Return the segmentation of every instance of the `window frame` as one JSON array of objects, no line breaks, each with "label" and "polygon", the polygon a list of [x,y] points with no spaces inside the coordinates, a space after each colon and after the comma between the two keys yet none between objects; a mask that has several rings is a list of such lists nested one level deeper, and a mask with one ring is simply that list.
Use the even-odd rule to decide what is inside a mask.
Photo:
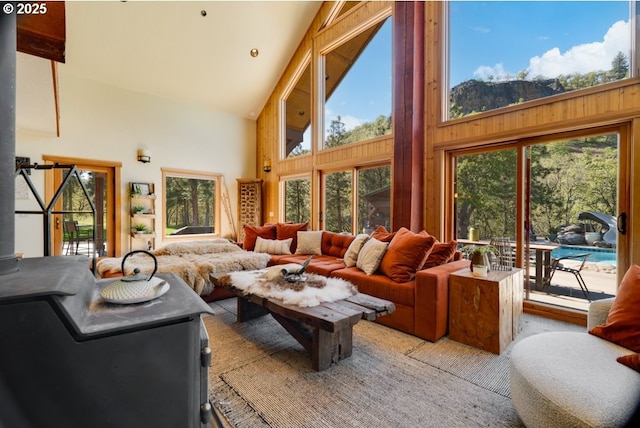
[{"label": "window frame", "polygon": [[[161,169],[162,173],[162,229],[161,241],[175,241],[194,240],[217,237],[221,237],[221,206],[222,200],[221,196],[222,190],[222,181],[223,177],[221,173],[188,170],[162,167]],[[214,213],[214,233],[175,235],[166,235],[166,210],[167,206],[166,195],[166,181],[167,177],[171,177],[213,181],[214,187],[214,205],[213,209]]]}]

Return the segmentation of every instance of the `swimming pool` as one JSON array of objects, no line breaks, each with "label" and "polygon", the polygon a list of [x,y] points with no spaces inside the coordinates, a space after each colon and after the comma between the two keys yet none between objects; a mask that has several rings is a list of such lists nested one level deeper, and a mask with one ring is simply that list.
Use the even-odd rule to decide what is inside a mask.
[{"label": "swimming pool", "polygon": [[592,247],[582,246],[560,246],[559,248],[555,249],[551,252],[552,257],[555,258],[565,257],[571,255],[589,253],[591,254],[587,260],[587,262],[598,262],[607,263],[616,266],[616,249],[609,249]]}]

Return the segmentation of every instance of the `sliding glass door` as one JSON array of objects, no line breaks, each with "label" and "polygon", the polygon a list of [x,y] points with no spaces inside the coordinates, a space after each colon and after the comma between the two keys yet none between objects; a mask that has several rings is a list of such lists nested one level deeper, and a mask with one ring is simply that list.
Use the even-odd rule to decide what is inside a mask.
[{"label": "sliding glass door", "polygon": [[455,155],[454,191],[455,235],[461,244],[472,243],[486,245],[496,238],[507,240],[515,251],[514,265],[524,268],[528,282],[526,295],[528,300],[577,309],[586,310],[590,301],[614,296],[617,284],[618,227],[617,222],[619,207],[619,135],[616,131],[597,134],[573,135],[560,139],[524,140],[500,151],[484,152],[478,151],[460,152]]}]

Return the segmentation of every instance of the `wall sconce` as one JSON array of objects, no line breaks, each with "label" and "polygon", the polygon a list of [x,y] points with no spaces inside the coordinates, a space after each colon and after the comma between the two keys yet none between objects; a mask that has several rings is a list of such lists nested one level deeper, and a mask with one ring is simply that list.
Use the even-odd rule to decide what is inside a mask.
[{"label": "wall sconce", "polygon": [[269,160],[265,160],[263,163],[263,170],[266,174],[267,173],[271,171],[271,161]]},{"label": "wall sconce", "polygon": [[137,160],[140,162],[145,163],[149,163],[150,161],[150,150],[149,150],[145,148],[139,148],[137,151]]}]

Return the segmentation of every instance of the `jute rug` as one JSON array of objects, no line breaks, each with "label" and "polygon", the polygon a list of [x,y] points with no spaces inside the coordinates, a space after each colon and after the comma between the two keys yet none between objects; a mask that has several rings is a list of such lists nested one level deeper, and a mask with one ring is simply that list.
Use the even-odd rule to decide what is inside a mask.
[{"label": "jute rug", "polygon": [[[353,355],[321,372],[312,371],[310,360],[303,348],[269,315],[240,325],[235,318],[235,298],[210,304],[217,315],[204,317],[213,353],[213,364],[210,370],[210,397],[223,421],[234,427],[382,427],[468,427],[481,426],[504,427],[523,427],[509,398],[508,382],[509,349],[500,356],[479,350],[444,338],[434,344],[371,322],[361,321],[354,328]],[[581,327],[525,315],[525,328],[520,337],[548,330],[577,329]]]}]

